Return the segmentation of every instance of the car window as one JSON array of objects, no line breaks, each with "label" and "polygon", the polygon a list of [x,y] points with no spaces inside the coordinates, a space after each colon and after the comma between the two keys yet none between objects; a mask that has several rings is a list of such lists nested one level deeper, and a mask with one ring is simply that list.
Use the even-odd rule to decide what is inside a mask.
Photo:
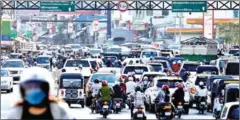
[{"label": "car window", "polygon": [[168,79],[164,80],[162,79],[157,81],[157,86],[161,87],[160,86],[162,87],[162,85],[168,85],[170,89],[171,88],[176,88],[177,83],[182,82],[181,80],[166,80]]},{"label": "car window", "polygon": [[127,74],[130,72],[135,72],[135,74],[143,74],[145,72],[149,72],[148,68],[143,66],[127,66],[124,70],[124,72],[122,73]]},{"label": "car window", "polygon": [[226,94],[226,98],[227,97],[226,103],[230,102],[234,102],[239,100],[239,88],[232,88],[228,89],[228,90]]},{"label": "car window", "polygon": [[78,66],[86,67],[90,67],[90,65],[88,61],[84,60],[68,60],[65,66],[66,67],[80,67]]},{"label": "car window", "polygon": [[206,77],[197,77],[195,83],[195,85],[199,85],[200,80],[201,81],[204,82],[205,86],[206,84],[206,82],[208,78]]},{"label": "car window", "polygon": [[167,68],[168,70],[168,65],[166,61],[162,61],[160,62],[166,70]]},{"label": "car window", "polygon": [[105,80],[109,83],[115,83],[115,82],[117,79],[116,75],[112,74],[94,74],[91,79],[91,82],[94,82],[95,79],[99,79],[100,81]]},{"label": "car window", "polygon": [[90,63],[93,68],[97,66],[97,62],[95,61],[90,61]]},{"label": "car window", "polygon": [[122,49],[120,48],[109,48],[108,51],[110,52],[114,52],[121,53]]},{"label": "car window", "polygon": [[38,64],[45,64],[50,62],[49,57],[38,57],[36,61],[37,61]]},{"label": "car window", "polygon": [[24,66],[23,62],[21,61],[5,61],[2,66],[4,68],[12,67],[17,68],[23,68]]},{"label": "car window", "polygon": [[4,77],[8,76],[8,72],[5,70],[1,70],[1,77]]},{"label": "car window", "polygon": [[235,119],[233,120],[239,119],[239,105],[235,105],[231,107],[229,111],[228,116],[227,118],[232,120]]},{"label": "car window", "polygon": [[157,52],[151,51],[143,51],[142,54],[142,58],[146,58],[157,57],[157,55],[158,57]]},{"label": "car window", "polygon": [[82,86],[83,80],[81,79],[63,79],[62,82],[62,86],[65,87],[77,88],[81,88],[83,85]]},{"label": "car window", "polygon": [[151,71],[162,72],[163,72],[164,68],[162,65],[152,64],[154,65],[150,65],[153,67],[150,67],[154,69]]},{"label": "car window", "polygon": [[185,70],[186,71],[195,72],[196,71],[198,66],[200,65],[197,64],[184,64],[183,67]]},{"label": "car window", "polygon": [[100,54],[101,52],[101,50],[89,50],[89,53],[92,54]]},{"label": "car window", "polygon": [[228,63],[225,71],[226,71],[226,75],[239,75],[239,63]]}]

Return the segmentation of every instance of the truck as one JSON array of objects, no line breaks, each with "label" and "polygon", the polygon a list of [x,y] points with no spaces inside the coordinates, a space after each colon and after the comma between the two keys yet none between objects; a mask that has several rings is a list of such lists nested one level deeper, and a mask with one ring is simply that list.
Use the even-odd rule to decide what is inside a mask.
[{"label": "truck", "polygon": [[180,54],[185,60],[194,61],[209,61],[217,59],[217,53],[218,45],[217,41],[210,39],[208,39],[204,37],[198,37],[200,38],[195,37],[194,38],[186,39],[188,40],[181,41]]}]

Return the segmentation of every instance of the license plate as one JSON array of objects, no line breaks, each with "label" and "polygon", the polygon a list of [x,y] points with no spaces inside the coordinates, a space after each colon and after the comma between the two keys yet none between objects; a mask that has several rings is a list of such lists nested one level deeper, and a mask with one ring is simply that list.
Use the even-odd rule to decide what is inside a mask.
[{"label": "license plate", "polygon": [[138,119],[139,118],[143,118],[143,114],[137,114]]},{"label": "license plate", "polygon": [[171,115],[171,112],[165,112],[166,117],[167,116]]},{"label": "license plate", "polygon": [[108,109],[108,106],[103,106],[104,109]]},{"label": "license plate", "polygon": [[201,102],[202,105],[205,105],[205,102]]},{"label": "license plate", "polygon": [[116,106],[120,106],[120,103],[117,103]]},{"label": "license plate", "polygon": [[196,104],[193,104],[193,107],[196,107]]},{"label": "license plate", "polygon": [[182,109],[184,107],[182,106],[178,106],[179,109]]}]

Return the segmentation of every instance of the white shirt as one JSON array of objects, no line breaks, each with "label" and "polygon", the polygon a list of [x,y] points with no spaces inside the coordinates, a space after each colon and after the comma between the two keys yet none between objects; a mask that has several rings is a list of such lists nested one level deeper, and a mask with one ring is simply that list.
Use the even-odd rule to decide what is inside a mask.
[{"label": "white shirt", "polygon": [[136,83],[132,81],[128,81],[126,84],[126,93],[130,93],[134,91],[135,91],[135,87],[137,87],[137,84]]},{"label": "white shirt", "polygon": [[196,89],[197,91],[197,96],[203,97],[207,97],[207,91],[206,87],[203,89],[201,89],[198,85]]},{"label": "white shirt", "polygon": [[135,92],[132,92],[130,95],[134,97],[134,105],[135,107],[144,106],[144,94],[139,91]]},{"label": "white shirt", "polygon": [[92,96],[94,97],[98,94],[99,90],[101,87],[100,83],[98,84],[93,84],[91,89],[92,91]]}]

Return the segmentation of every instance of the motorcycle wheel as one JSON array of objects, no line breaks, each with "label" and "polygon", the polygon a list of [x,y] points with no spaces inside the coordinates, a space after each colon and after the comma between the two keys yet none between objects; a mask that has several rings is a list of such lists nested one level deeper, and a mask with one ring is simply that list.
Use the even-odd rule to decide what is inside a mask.
[{"label": "motorcycle wheel", "polygon": [[181,113],[179,113],[178,118],[181,118]]},{"label": "motorcycle wheel", "polygon": [[202,111],[202,114],[204,114],[204,108]]},{"label": "motorcycle wheel", "polygon": [[105,115],[103,115],[103,118],[107,118],[107,116]]}]

